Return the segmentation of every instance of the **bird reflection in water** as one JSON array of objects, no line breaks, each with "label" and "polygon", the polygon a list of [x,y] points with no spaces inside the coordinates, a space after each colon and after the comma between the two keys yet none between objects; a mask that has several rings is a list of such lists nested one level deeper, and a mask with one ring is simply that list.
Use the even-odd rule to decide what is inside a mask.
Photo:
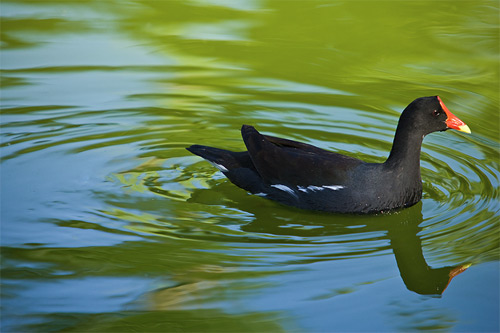
[{"label": "bird reflection in water", "polygon": [[[422,241],[418,234],[423,228],[419,226],[423,221],[422,210],[422,202],[414,206],[395,213],[370,217],[337,215],[318,214],[322,223],[313,222],[308,224],[322,226],[322,228],[309,228],[306,233],[303,229],[297,231],[296,236],[325,237],[339,235],[345,235],[352,233],[386,231],[388,240],[393,251],[402,280],[408,289],[419,294],[438,296],[442,294],[455,276],[465,271],[471,264],[465,264],[436,268],[430,267],[427,263],[423,254]],[[260,218],[256,211],[256,219],[242,228],[249,232],[261,232],[277,234],[293,234],[293,229],[283,228],[283,224],[277,224],[266,217]],[[353,221],[358,227],[352,229]],[[364,221],[364,225],[359,225],[360,221]]]},{"label": "bird reflection in water", "polygon": [[422,214],[408,213],[406,209],[399,214],[393,216],[395,219],[399,220],[388,226],[388,234],[391,244],[401,276],[405,284],[408,289],[422,295],[441,295],[445,290],[453,278],[467,269],[471,264],[464,264],[456,266],[449,266],[438,268],[433,268],[428,265],[423,255],[422,242],[418,234],[423,228],[418,226],[422,221]]}]

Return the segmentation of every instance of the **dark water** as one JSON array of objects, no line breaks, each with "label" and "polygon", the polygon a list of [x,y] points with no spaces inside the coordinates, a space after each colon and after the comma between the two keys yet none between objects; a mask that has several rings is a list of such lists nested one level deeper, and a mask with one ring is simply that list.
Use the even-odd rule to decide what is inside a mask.
[{"label": "dark water", "polygon": [[[499,331],[499,5],[493,1],[191,1],[1,1],[1,240],[2,272],[1,331],[30,331],[399,331],[426,330],[459,331]],[[450,110],[471,127],[472,135],[450,131],[429,135],[424,142],[421,158],[424,198],[418,205],[394,214],[373,216],[344,216],[301,211],[252,196],[228,182],[214,167],[184,150],[189,144],[198,143],[236,150],[244,148],[238,132],[242,123],[253,124],[263,133],[301,141],[373,162],[386,159],[400,112],[414,97],[440,95]],[[450,276],[468,268],[449,283]]]}]

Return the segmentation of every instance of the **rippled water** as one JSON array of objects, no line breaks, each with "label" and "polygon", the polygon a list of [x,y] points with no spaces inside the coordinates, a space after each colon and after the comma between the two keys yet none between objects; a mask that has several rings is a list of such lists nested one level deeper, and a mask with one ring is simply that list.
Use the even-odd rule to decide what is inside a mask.
[{"label": "rippled water", "polygon": [[[95,1],[61,2],[1,1],[1,159],[2,331],[365,331],[410,330],[499,331],[499,140],[498,4],[487,1],[392,2],[262,1],[192,1]],[[250,195],[233,185],[212,166],[184,149],[195,142],[233,150],[244,150],[238,129],[244,123],[254,125],[263,133],[301,141],[372,162],[383,162],[388,155],[400,112],[414,97],[440,95],[450,110],[471,127],[472,135],[449,131],[426,136],[420,157],[425,199],[413,207],[388,215],[356,216],[315,213],[287,207]],[[450,282],[450,276],[468,268]]]}]

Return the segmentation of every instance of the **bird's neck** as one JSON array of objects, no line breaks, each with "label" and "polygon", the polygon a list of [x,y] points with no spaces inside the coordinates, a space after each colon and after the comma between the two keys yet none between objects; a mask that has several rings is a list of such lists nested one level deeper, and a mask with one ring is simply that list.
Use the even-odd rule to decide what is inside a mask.
[{"label": "bird's neck", "polygon": [[394,139],[392,148],[389,156],[385,163],[385,165],[391,168],[401,168],[408,173],[414,172],[420,175],[420,159],[421,147],[423,140],[423,135],[414,131],[405,129],[398,126]]}]

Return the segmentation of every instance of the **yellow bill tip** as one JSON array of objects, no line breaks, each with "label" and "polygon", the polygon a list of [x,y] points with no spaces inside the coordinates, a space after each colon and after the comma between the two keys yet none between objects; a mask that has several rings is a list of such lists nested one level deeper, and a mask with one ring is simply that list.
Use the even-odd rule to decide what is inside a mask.
[{"label": "yellow bill tip", "polygon": [[463,124],[465,125],[458,126],[458,131],[464,132],[466,133],[471,134],[471,130],[470,129],[467,125]]}]

